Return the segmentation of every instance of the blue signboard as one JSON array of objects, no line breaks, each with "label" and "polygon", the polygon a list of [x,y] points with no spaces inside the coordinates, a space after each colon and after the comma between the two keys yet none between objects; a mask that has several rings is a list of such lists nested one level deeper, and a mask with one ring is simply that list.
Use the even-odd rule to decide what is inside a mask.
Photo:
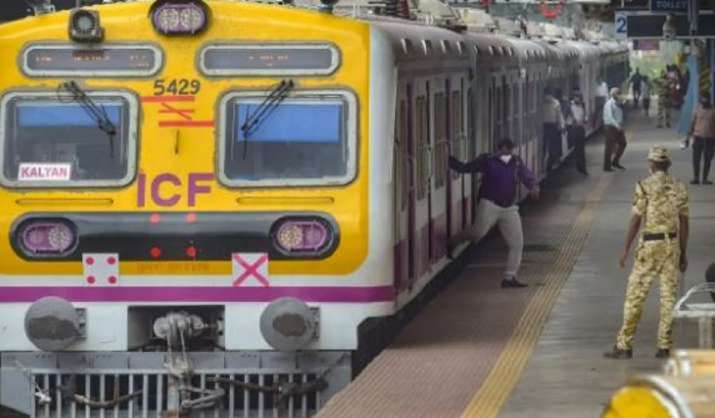
[{"label": "blue signboard", "polygon": [[656,12],[683,13],[687,13],[688,0],[651,0],[651,11]]}]

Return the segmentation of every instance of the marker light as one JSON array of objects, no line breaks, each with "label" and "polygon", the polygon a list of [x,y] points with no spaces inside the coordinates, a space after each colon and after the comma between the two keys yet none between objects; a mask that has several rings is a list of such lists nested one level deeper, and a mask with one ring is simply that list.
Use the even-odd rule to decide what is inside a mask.
[{"label": "marker light", "polygon": [[207,7],[202,3],[197,2],[181,3],[165,2],[157,5],[152,12],[152,22],[157,31],[165,35],[192,35],[201,31],[206,27],[207,21]]},{"label": "marker light", "polygon": [[72,248],[77,242],[77,237],[73,229],[68,223],[58,220],[32,221],[23,226],[19,232],[20,243],[27,252],[33,254],[61,254],[66,252]]},{"label": "marker light", "polygon": [[317,252],[321,250],[329,244],[332,238],[332,232],[324,223],[317,220],[284,220],[277,229],[275,235],[275,244],[282,250],[288,252]]},{"label": "marker light", "polygon": [[76,42],[87,43],[96,43],[101,42],[104,38],[104,30],[101,26],[98,12],[91,10],[81,9],[77,9],[71,12],[69,23],[69,35],[72,40]]}]

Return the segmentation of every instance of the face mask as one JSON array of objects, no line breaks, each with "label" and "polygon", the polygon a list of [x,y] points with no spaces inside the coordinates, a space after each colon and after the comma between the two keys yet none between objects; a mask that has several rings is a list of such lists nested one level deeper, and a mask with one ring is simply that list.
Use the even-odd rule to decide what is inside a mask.
[{"label": "face mask", "polygon": [[506,154],[504,155],[500,155],[499,159],[500,158],[505,164],[508,164],[512,158],[512,155],[510,154]]}]

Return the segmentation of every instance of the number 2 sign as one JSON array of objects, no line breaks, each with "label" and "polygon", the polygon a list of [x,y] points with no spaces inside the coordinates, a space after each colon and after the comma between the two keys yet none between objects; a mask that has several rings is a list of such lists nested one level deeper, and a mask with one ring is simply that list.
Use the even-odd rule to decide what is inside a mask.
[{"label": "number 2 sign", "polygon": [[615,34],[616,38],[624,39],[627,38],[628,27],[627,14],[620,12],[615,12]]}]

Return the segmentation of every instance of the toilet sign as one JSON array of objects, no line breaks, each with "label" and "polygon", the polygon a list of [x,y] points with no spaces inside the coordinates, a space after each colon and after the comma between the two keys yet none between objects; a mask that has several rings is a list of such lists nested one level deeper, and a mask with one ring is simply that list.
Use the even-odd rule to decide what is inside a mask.
[{"label": "toilet sign", "polygon": [[682,13],[687,13],[688,5],[688,1],[694,1],[692,0],[651,0],[650,7],[651,11],[654,12]]}]

